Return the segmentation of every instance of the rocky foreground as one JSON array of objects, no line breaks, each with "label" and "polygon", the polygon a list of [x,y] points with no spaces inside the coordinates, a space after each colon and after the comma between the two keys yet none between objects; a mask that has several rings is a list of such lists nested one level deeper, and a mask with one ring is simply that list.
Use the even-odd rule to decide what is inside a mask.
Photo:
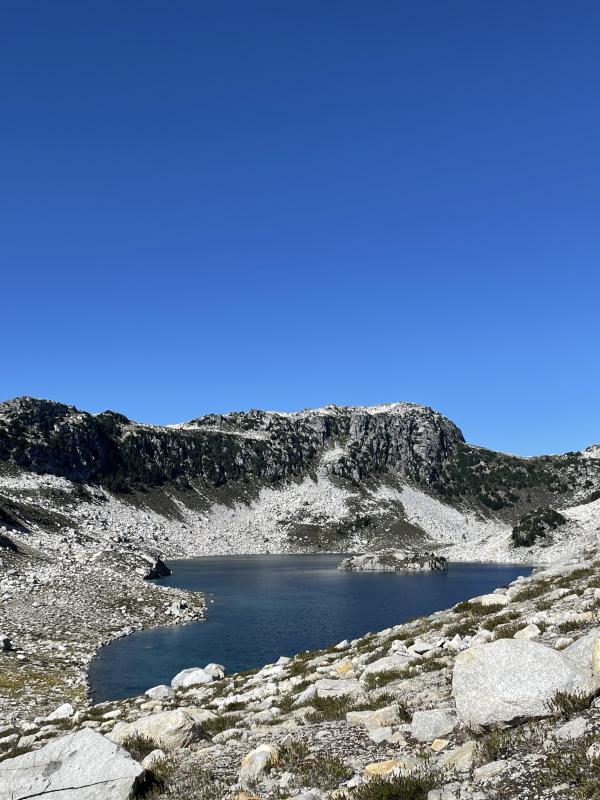
[{"label": "rocky foreground", "polygon": [[[152,687],[141,697],[88,707],[85,702],[61,704],[52,714],[3,724],[0,730],[0,799],[5,800],[44,797],[63,800],[119,800],[139,796],[185,800],[335,800],[482,800],[596,798],[600,793],[600,596],[600,556],[592,550],[445,611],[319,651],[283,657],[255,672],[226,676],[220,664],[184,670],[167,686]],[[10,651],[0,653],[1,666],[17,656]]]}]

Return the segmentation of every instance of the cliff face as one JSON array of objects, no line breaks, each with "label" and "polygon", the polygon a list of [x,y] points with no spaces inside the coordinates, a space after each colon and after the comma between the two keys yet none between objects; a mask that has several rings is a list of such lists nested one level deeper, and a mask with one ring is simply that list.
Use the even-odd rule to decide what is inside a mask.
[{"label": "cliff face", "polygon": [[0,459],[37,473],[48,473],[72,480],[118,488],[150,487],[170,483],[181,485],[192,479],[200,479],[215,487],[234,481],[263,481],[271,483],[308,473],[327,451],[324,465],[325,472],[356,483],[386,471],[419,483],[435,483],[444,464],[465,440],[456,425],[429,408],[411,404],[395,404],[368,409],[331,407],[292,414],[256,411],[202,417],[178,427],[162,427],[137,424],[114,412],[92,415],[59,403],[29,398],[19,398],[0,404]]}]

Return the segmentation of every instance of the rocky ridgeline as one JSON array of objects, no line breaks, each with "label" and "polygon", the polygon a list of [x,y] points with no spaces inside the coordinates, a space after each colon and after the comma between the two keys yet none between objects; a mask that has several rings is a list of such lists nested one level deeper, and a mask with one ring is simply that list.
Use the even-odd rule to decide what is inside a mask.
[{"label": "rocky ridgeline", "polygon": [[432,553],[418,553],[400,550],[369,554],[364,554],[347,558],[338,564],[338,569],[342,571],[363,571],[384,572],[407,571],[444,571],[448,569],[448,562],[446,558]]},{"label": "rocky ridgeline", "polygon": [[[389,476],[430,489],[448,503],[464,503],[486,513],[501,511],[513,521],[536,506],[563,504],[600,482],[600,459],[592,452],[530,458],[520,458],[468,445],[458,427],[440,413],[418,404],[396,403],[370,407],[327,407],[293,413],[253,411],[201,417],[182,425],[168,427],[135,423],[120,414],[109,411],[94,415],[60,403],[24,397],[0,403],[0,461],[34,473],[58,476],[81,484],[96,485],[119,492],[158,491],[165,488],[183,492],[199,485],[210,491],[211,503],[230,492],[314,476],[316,470],[355,487]],[[0,513],[12,514],[10,507],[3,509],[0,497]]]},{"label": "rocky ridgeline", "polygon": [[109,486],[127,483],[130,488],[201,479],[214,487],[238,480],[280,480],[307,473],[316,456],[332,441],[344,441],[345,453],[329,464],[332,474],[358,481],[388,468],[415,480],[426,480],[464,438],[454,424],[433,410],[416,404],[398,403],[372,409],[329,406],[323,409],[292,414],[257,411],[202,417],[181,426],[165,427],[137,424],[114,412],[92,415],[59,403],[23,397],[0,404],[0,459],[32,471],[52,474],[87,483],[99,482]]},{"label": "rocky ridgeline", "polygon": [[83,702],[63,705],[48,715],[1,726],[0,800],[60,796],[94,800],[140,797],[186,800],[320,800],[409,798],[413,800],[562,800],[594,797],[600,777],[600,558],[594,551],[516,580],[509,586],[417,620],[327,648],[280,659],[256,671],[228,676],[218,663],[182,671],[168,685],[150,688],[144,696],[90,707]]}]

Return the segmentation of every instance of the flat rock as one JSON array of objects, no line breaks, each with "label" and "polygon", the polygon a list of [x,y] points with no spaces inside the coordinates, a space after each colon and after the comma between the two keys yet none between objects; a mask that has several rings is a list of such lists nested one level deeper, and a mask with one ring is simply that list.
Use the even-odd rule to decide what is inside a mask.
[{"label": "flat rock", "polygon": [[397,653],[393,655],[383,657],[367,665],[363,671],[362,675],[378,674],[393,671],[400,670],[406,667],[412,660],[410,656]]},{"label": "flat rock", "polygon": [[432,741],[452,732],[458,723],[457,715],[454,710],[437,709],[436,710],[418,711],[413,714],[411,725],[411,735],[416,739],[420,741]]},{"label": "flat rock", "polygon": [[363,725],[368,730],[373,730],[380,727],[384,727],[398,723],[400,720],[397,706],[390,705],[376,710],[352,711],[346,713],[346,721],[349,726]]},{"label": "flat rock", "polygon": [[359,694],[363,692],[363,688],[359,681],[355,679],[340,680],[330,679],[320,679],[314,684],[318,697],[341,697]]},{"label": "flat rock", "polygon": [[28,798],[47,798],[51,800],[127,800],[141,784],[144,776],[144,770],[126,751],[99,733],[88,729],[83,730],[55,739],[40,749],[0,763],[0,800],[24,800]]},{"label": "flat rock", "polygon": [[461,746],[445,753],[438,762],[438,765],[443,768],[452,768],[463,771],[469,770],[472,768],[477,750],[477,742],[471,739]]}]

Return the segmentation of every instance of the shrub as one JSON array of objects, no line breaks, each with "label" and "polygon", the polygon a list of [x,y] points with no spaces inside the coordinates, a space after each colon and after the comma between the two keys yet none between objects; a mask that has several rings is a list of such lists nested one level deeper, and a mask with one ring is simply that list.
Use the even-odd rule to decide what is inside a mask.
[{"label": "shrub", "polygon": [[326,720],[333,720],[345,718],[345,714],[351,707],[351,702],[345,697],[335,698],[337,697],[320,697],[316,696],[310,703],[314,710],[307,715],[308,722],[320,722]]},{"label": "shrub", "polygon": [[532,774],[533,788],[538,791],[542,791],[550,789],[558,784],[567,784],[570,788],[569,798],[580,800],[598,800],[600,783],[600,760],[589,761],[586,756],[586,751],[594,741],[593,737],[587,736],[573,740],[561,741],[560,746],[555,750],[546,753],[543,770]]},{"label": "shrub", "polygon": [[495,729],[489,732],[480,742],[478,750],[481,762],[483,764],[506,758],[511,753],[511,735],[508,731]]},{"label": "shrub", "polygon": [[357,787],[353,795],[353,800],[426,800],[429,791],[435,788],[440,779],[437,773],[424,769],[411,775],[398,777],[390,780],[376,779]]},{"label": "shrub", "polygon": [[596,692],[589,694],[582,692],[557,692],[548,703],[548,707],[552,713],[565,717],[569,717],[582,711],[587,710],[598,693]]},{"label": "shrub", "polygon": [[314,756],[301,763],[297,771],[298,776],[303,786],[316,787],[325,790],[335,789],[341,783],[351,777],[352,772],[341,759],[336,757],[320,756]]},{"label": "shrub", "polygon": [[549,532],[565,524],[567,520],[562,514],[550,508],[541,507],[524,515],[513,529],[512,533],[513,547],[520,547],[522,546],[527,547],[532,546],[538,538],[546,538]]},{"label": "shrub", "polygon": [[194,766],[190,766],[185,769],[181,767],[172,769],[165,785],[154,785],[143,796],[145,800],[223,800],[227,787],[216,780],[212,773],[206,770],[198,769]]},{"label": "shrub", "polygon": [[544,580],[532,581],[526,584],[518,593],[514,598],[515,601],[523,601],[537,598],[551,590],[553,585],[550,580]]},{"label": "shrub", "polygon": [[156,744],[149,738],[140,734],[133,734],[125,739],[122,744],[123,748],[129,752],[133,759],[140,762],[148,755],[157,748]]},{"label": "shrub", "polygon": [[515,633],[523,627],[521,623],[510,623],[497,626],[494,630],[494,640],[503,639],[508,639],[513,638]]}]

